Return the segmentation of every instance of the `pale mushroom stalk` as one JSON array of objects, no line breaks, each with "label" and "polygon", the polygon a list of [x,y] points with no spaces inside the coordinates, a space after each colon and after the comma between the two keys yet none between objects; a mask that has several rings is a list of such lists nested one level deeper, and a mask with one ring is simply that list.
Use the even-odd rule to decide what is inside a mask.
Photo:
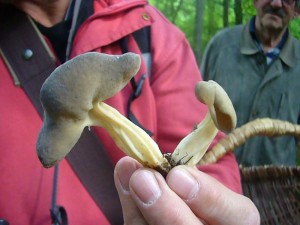
[{"label": "pale mushroom stalk", "polygon": [[85,53],[67,62],[56,69],[43,84],[41,91],[41,101],[44,108],[44,123],[38,138],[37,145],[37,152],[40,160],[45,167],[50,167],[65,157],[77,142],[80,137],[83,130],[86,126],[103,126],[110,134],[118,146],[128,155],[140,161],[143,165],[161,170],[168,167],[168,163],[163,157],[155,142],[140,128],[131,122],[117,111],[103,102],[105,100],[111,97],[123,88],[139,69],[141,61],[139,55],[131,53],[127,53],[120,56],[115,56],[98,53]]},{"label": "pale mushroom stalk", "polygon": [[207,150],[212,141],[215,137],[219,130],[226,132],[229,132],[235,128],[236,124],[236,114],[233,106],[231,101],[229,97],[222,87],[215,82],[210,80],[211,81],[205,82],[206,81],[199,82],[196,86],[195,92],[197,97],[200,101],[208,106],[209,111],[202,122],[188,135],[179,143],[171,157],[171,165],[174,166],[180,164],[190,165],[191,166],[196,165],[203,156]]},{"label": "pale mushroom stalk", "polygon": [[197,126],[193,131],[180,141],[171,157],[171,166],[182,165],[196,165],[205,153],[207,150],[210,144],[216,135],[218,131],[209,113],[205,117],[203,121],[197,125]]},{"label": "pale mushroom stalk", "polygon": [[94,105],[93,109],[90,113],[92,117],[96,117],[95,122],[98,125],[104,128],[110,135],[118,146],[129,156],[133,157],[145,166],[167,173],[170,169],[170,165],[167,160],[163,156],[156,142],[142,129],[134,124],[125,117],[119,113],[116,109],[108,105],[103,102],[99,102]]}]

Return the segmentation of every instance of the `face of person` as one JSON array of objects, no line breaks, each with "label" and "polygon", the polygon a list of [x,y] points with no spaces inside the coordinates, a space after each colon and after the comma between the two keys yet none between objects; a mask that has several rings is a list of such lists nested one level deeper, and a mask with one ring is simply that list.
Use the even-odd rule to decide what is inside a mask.
[{"label": "face of person", "polygon": [[256,9],[257,13],[256,18],[257,16],[258,24],[262,29],[266,30],[275,31],[279,32],[287,28],[290,21],[296,15],[295,6],[295,1],[293,0],[254,0],[254,5]]}]

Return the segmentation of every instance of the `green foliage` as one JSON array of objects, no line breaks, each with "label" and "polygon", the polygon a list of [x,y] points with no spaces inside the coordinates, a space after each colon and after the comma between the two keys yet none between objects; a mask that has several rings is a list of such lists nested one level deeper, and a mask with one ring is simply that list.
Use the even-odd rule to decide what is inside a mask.
[{"label": "green foliage", "polygon": [[242,8],[243,6],[244,22],[244,23],[248,21],[250,18],[256,14],[255,9],[253,5],[253,0],[244,0],[243,3]]},{"label": "green foliage", "polygon": [[300,39],[300,20],[299,18],[294,20],[290,23],[290,28],[291,32],[296,38]]},{"label": "green foliage", "polygon": [[[157,7],[170,21],[171,22],[181,29],[185,34],[188,40],[192,46],[193,48],[194,40],[193,42],[194,36],[195,14],[195,0],[189,0],[187,5],[187,1],[181,1],[185,3],[184,4],[180,4],[181,0],[165,1],[167,0],[149,0],[150,4],[151,4]],[[178,9],[178,13],[177,11],[176,9]],[[176,15],[173,14],[176,13]]]},{"label": "green foliage", "polygon": [[192,46],[193,46],[194,33],[195,19],[195,9],[194,4],[187,4],[185,5],[184,5],[178,14],[176,18],[173,22],[185,33],[187,38]]}]

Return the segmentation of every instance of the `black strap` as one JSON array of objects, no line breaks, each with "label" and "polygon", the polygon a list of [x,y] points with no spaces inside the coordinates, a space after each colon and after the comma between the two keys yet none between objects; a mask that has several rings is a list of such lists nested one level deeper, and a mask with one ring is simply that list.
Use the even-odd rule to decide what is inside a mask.
[{"label": "black strap", "polygon": [[67,213],[64,207],[60,206],[56,206],[55,208],[50,209],[50,213],[52,221],[52,225],[68,225],[68,220]]},{"label": "black strap", "polygon": [[[43,117],[43,111],[40,103],[39,96],[40,89],[44,81],[55,68],[54,58],[50,57],[50,51],[48,51],[41,36],[28,17],[20,11],[12,7],[4,6],[0,4],[0,52],[12,74],[16,76],[15,81],[19,80],[21,85],[37,110],[40,116]],[[123,219],[121,207],[117,192],[115,188],[113,176],[113,166],[106,154],[99,140],[94,133],[85,129],[79,141],[67,157],[67,159],[75,172],[98,206],[113,225],[123,224]]]},{"label": "black strap", "polygon": [[[139,47],[147,67],[147,74],[143,74],[137,82],[136,81],[134,77],[130,80],[132,88],[133,88],[133,93],[130,97],[128,101],[127,108],[128,119],[136,125],[143,129],[150,137],[154,134],[151,131],[143,127],[135,116],[131,110],[131,105],[134,100],[140,96],[144,82],[147,76],[150,78],[151,76],[151,67],[152,62],[151,51],[150,30],[150,26],[146,26],[136,31],[132,34]],[[120,46],[123,54],[129,51],[128,48],[128,37],[123,37],[125,38],[120,39]]]},{"label": "black strap", "polygon": [[9,225],[9,222],[5,220],[0,218],[0,225]]}]

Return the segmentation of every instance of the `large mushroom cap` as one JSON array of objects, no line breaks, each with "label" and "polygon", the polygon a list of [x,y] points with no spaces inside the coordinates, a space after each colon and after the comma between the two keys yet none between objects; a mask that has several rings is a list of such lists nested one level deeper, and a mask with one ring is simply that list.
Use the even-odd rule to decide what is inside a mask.
[{"label": "large mushroom cap", "polygon": [[93,52],[83,54],[78,56],[58,67],[48,78],[42,86],[40,94],[41,100],[44,110],[44,123],[38,138],[37,145],[37,152],[40,159],[45,167],[50,167],[66,155],[77,142],[85,126],[90,125],[89,111],[93,109],[93,104],[98,101],[103,101],[111,97],[123,88],[136,73],[139,69],[141,61],[139,55],[132,53],[117,56]]},{"label": "large mushroom cap", "polygon": [[40,92],[41,100],[44,109],[52,118],[64,115],[68,117],[74,117],[74,119],[79,119],[86,118],[88,111],[93,108],[93,103],[96,101],[102,101],[111,97],[125,86],[128,82],[136,73],[140,66],[140,59],[139,55],[131,53],[127,53],[121,56],[110,55],[93,52],[89,52],[78,56],[58,67],[48,78],[43,85]]},{"label": "large mushroom cap", "polygon": [[229,132],[235,128],[237,120],[235,111],[231,101],[229,97],[223,88],[217,83],[214,81],[210,80],[208,81],[203,81],[196,84],[195,91],[196,97],[204,104],[208,105],[209,111],[213,120],[215,124],[218,129],[225,132]]}]

